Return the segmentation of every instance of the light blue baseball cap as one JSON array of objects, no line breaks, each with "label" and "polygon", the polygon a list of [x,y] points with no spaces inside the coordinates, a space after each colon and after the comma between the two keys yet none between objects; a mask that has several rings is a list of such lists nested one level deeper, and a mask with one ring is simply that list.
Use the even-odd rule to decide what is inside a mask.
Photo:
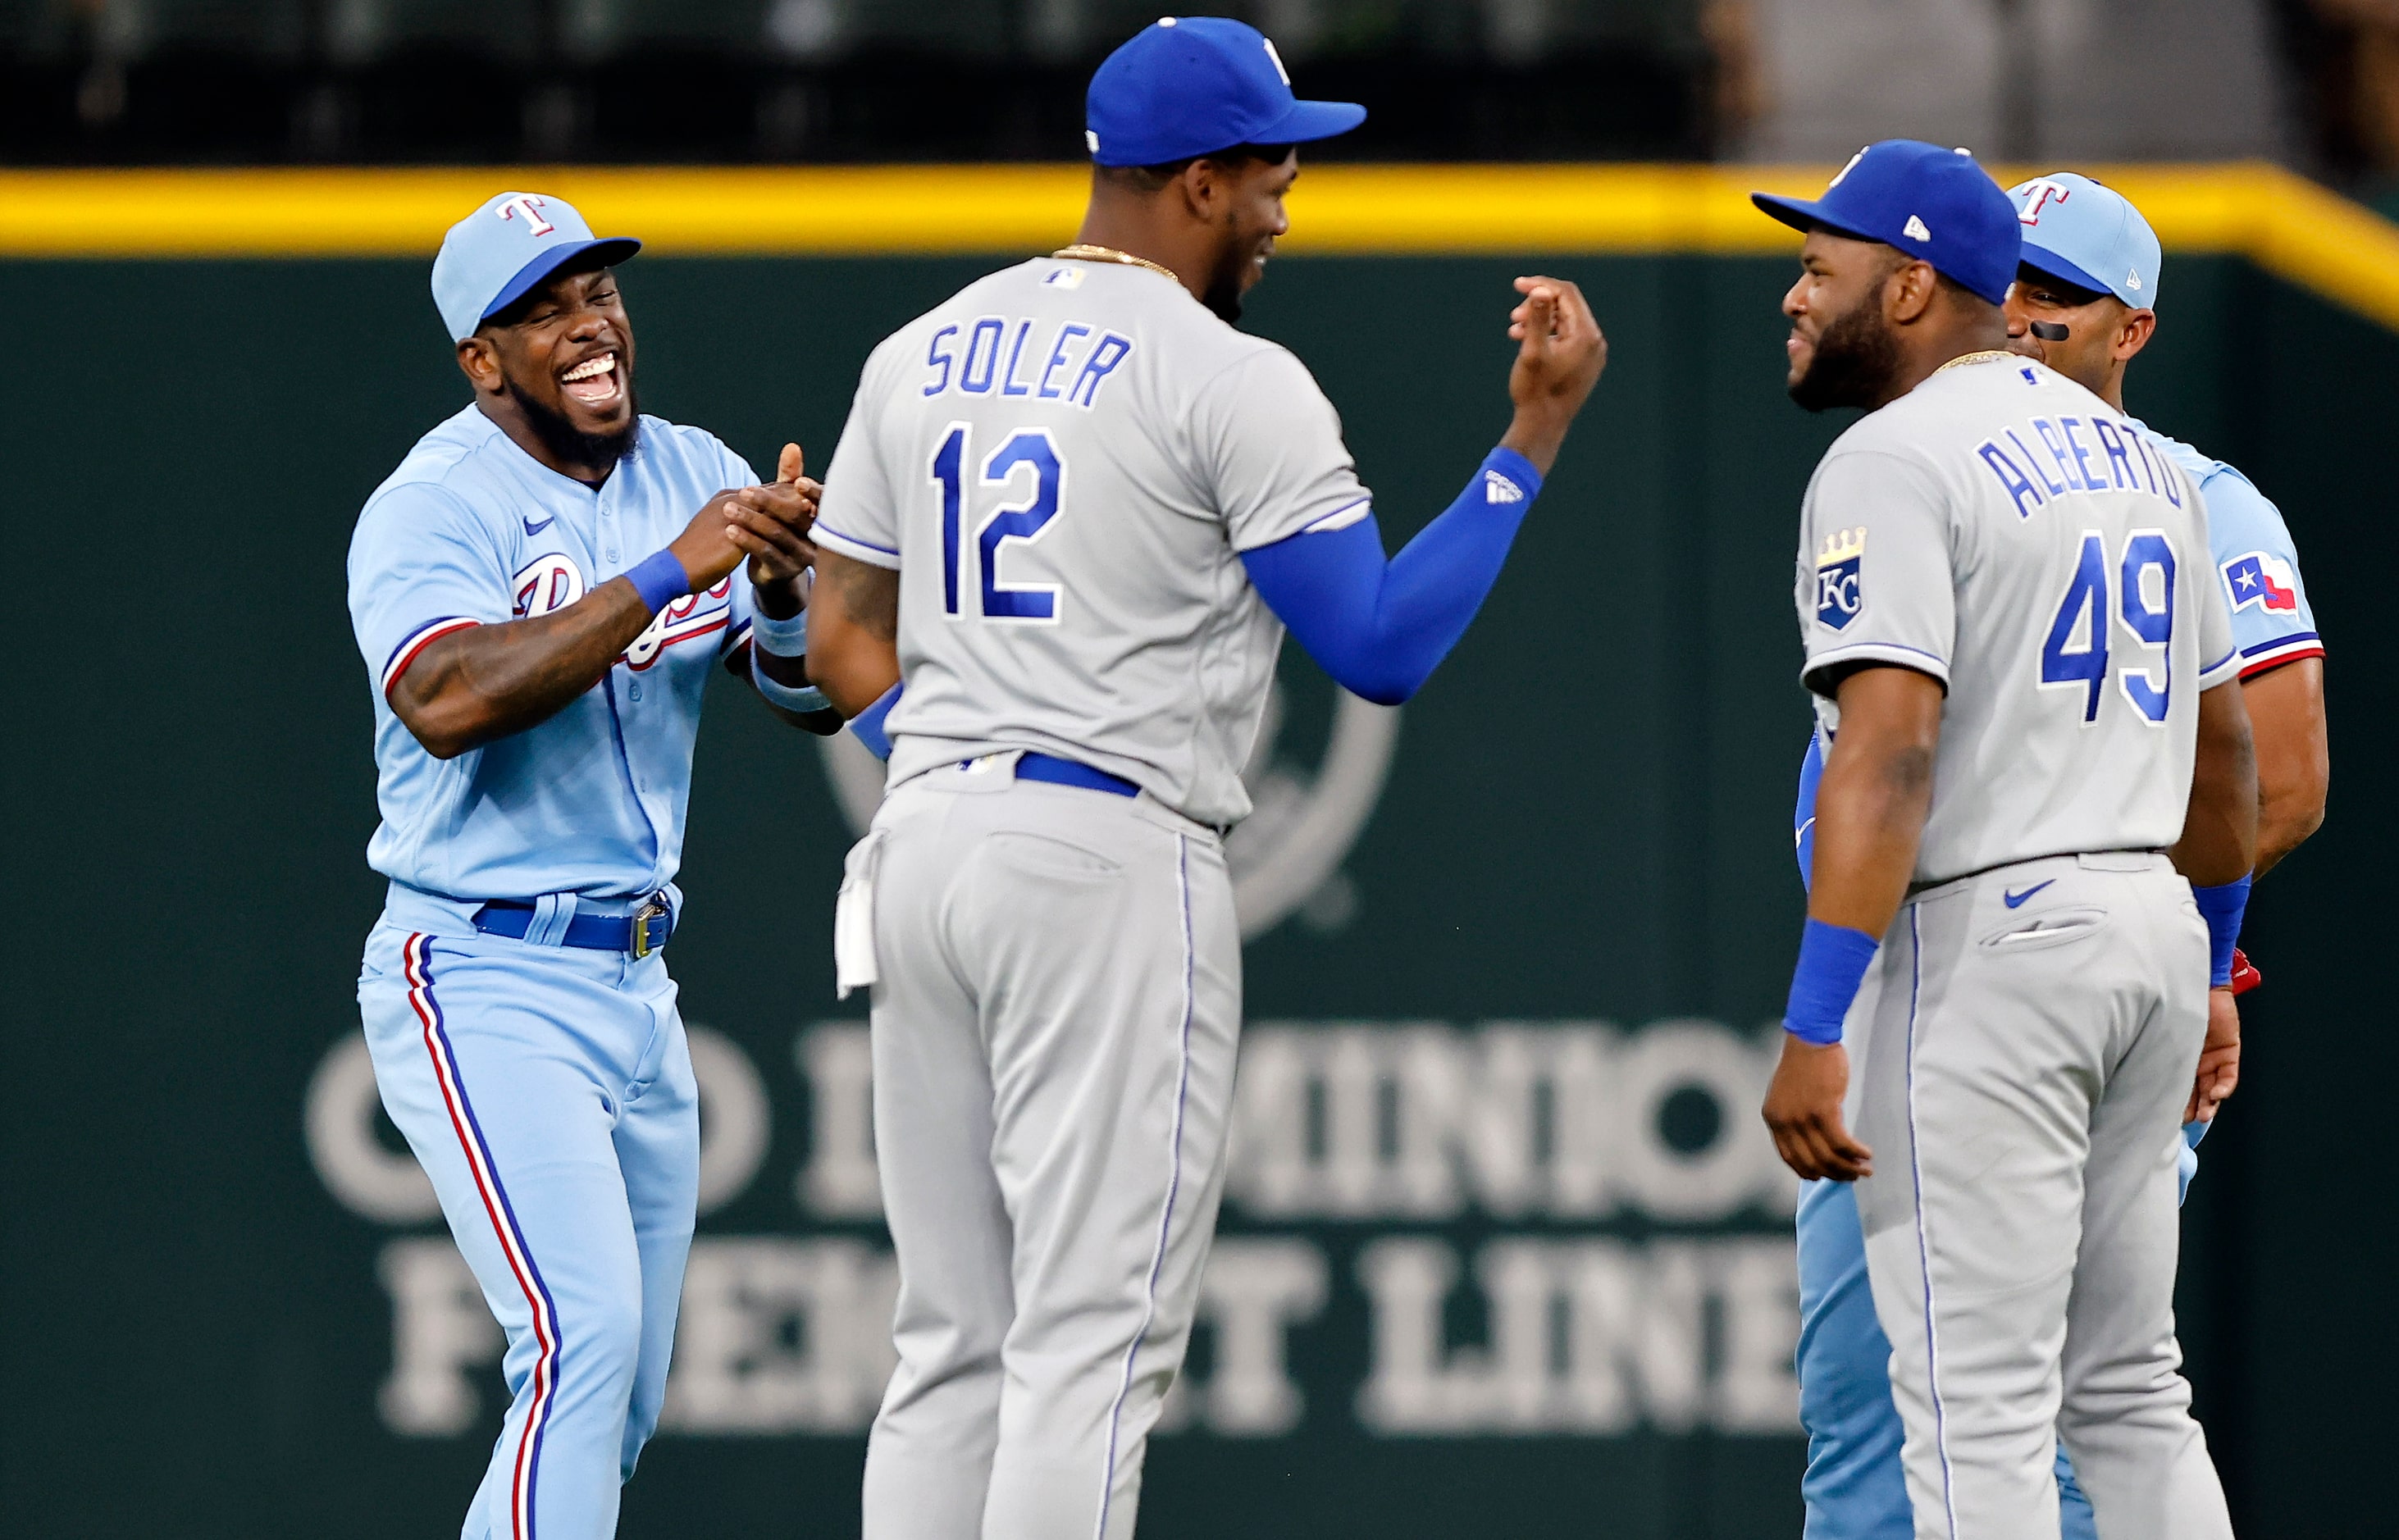
[{"label": "light blue baseball cap", "polygon": [[593,252],[592,265],[614,265],[636,254],[643,243],[630,237],[596,238],[582,215],[562,198],[520,192],[503,192],[449,229],[432,268],[433,298],[454,340],[462,341],[472,335],[485,319],[524,296],[568,261]]},{"label": "light blue baseball cap", "polygon": [[2010,191],[2023,229],[2021,263],[2085,290],[2111,294],[2135,309],[2155,307],[2162,263],[2162,244],[2145,218],[2122,195],[2088,177],[2069,172],[2058,172],[2028,180]]}]

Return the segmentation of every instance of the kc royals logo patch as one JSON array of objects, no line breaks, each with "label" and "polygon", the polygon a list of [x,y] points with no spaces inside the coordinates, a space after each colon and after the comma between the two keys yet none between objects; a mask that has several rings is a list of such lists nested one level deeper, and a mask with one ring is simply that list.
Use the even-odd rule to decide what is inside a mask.
[{"label": "kc royals logo patch", "polygon": [[1835,630],[1844,629],[1859,614],[1863,606],[1862,564],[1866,534],[1864,527],[1837,531],[1823,543],[1816,567],[1816,612],[1819,624]]},{"label": "kc royals logo patch", "polygon": [[2269,552],[2249,552],[2224,563],[2222,569],[2234,612],[2255,607],[2275,614],[2296,614],[2298,609],[2297,577],[2290,564]]}]

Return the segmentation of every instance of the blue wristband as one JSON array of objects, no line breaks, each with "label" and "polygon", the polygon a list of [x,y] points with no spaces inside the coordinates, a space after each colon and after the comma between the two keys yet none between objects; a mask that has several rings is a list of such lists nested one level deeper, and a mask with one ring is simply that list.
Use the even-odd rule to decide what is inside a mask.
[{"label": "blue wristband", "polygon": [[762,697],[771,704],[798,714],[809,714],[830,709],[830,701],[815,686],[793,686],[774,679],[764,670],[761,662],[762,651],[753,644],[751,654],[751,671],[752,682]]},{"label": "blue wristband", "polygon": [[804,608],[791,616],[779,618],[768,616],[761,611],[752,611],[752,632],[754,645],[776,655],[793,658],[805,655],[806,645],[806,610]]},{"label": "blue wristband", "polygon": [[2194,885],[2191,892],[2208,928],[2211,952],[2211,987],[2217,989],[2230,986],[2234,952],[2252,885],[2252,877],[2245,875],[2231,883],[2212,886]]},{"label": "blue wristband", "polygon": [[1839,1042],[1846,1015],[1879,947],[1877,939],[1853,928],[1828,924],[1812,918],[1807,921],[1782,1022],[1786,1031],[1804,1041],[1820,1046]]},{"label": "blue wristband", "polygon": [[679,559],[669,549],[660,549],[622,574],[632,584],[653,614],[662,611],[672,601],[693,592],[689,578]]},{"label": "blue wristband", "polygon": [[892,746],[885,728],[885,721],[904,692],[904,682],[891,687],[849,723],[849,732],[879,759],[888,761]]}]

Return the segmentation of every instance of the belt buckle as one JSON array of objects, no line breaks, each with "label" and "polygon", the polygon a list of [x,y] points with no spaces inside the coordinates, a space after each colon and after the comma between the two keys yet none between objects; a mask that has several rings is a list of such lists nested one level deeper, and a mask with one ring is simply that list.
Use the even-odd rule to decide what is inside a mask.
[{"label": "belt buckle", "polygon": [[670,911],[653,896],[630,919],[630,956],[637,960],[646,957],[655,950],[651,939],[651,925],[653,921],[666,917]]}]

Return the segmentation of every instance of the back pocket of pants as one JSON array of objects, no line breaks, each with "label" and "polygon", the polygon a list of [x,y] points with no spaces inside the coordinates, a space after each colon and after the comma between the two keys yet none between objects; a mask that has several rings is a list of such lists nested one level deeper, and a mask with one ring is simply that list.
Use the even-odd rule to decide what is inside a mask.
[{"label": "back pocket of pants", "polygon": [[2011,919],[2009,923],[1983,938],[1978,944],[1984,949],[2008,955],[2068,944],[2095,935],[2105,928],[2109,919],[2107,911],[2091,906],[2049,910],[2035,914]]},{"label": "back pocket of pants", "polygon": [[1022,831],[1001,831],[986,837],[989,853],[1005,864],[1031,874],[1099,882],[1113,880],[1122,871],[1120,864],[1084,846],[1052,835]]}]

